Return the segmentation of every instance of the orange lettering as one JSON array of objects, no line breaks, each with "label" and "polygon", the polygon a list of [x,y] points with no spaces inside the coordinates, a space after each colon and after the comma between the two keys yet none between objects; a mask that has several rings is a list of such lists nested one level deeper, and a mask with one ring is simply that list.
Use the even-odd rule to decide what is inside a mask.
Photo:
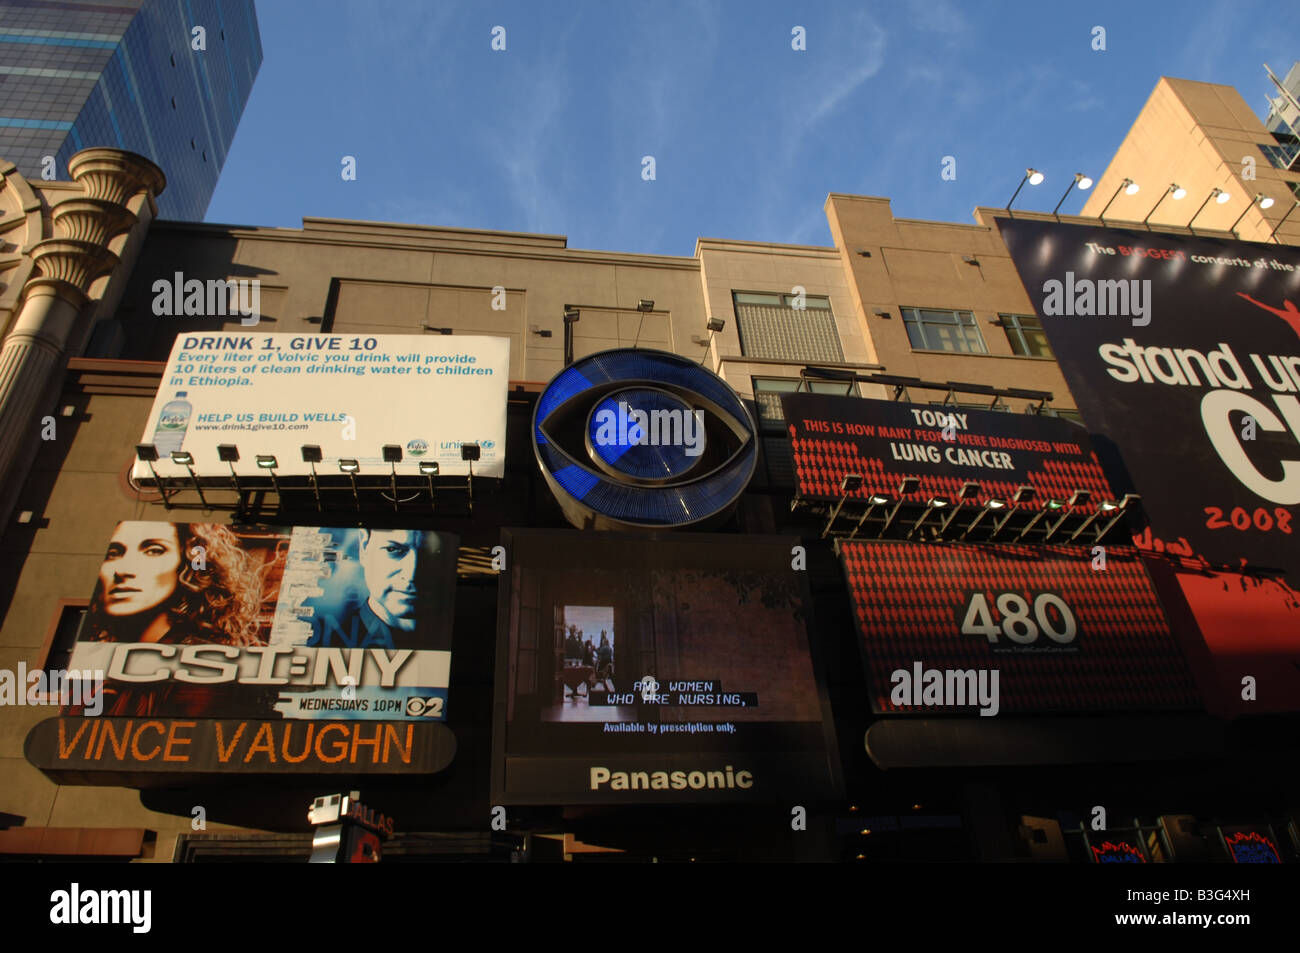
[{"label": "orange lettering", "polygon": [[311,747],[314,731],[314,724],[309,721],[305,724],[306,730],[303,748],[301,754],[292,757],[288,750],[288,743],[294,726],[292,722],[286,725],[285,731],[282,741],[282,758],[289,763],[298,763],[303,761],[311,754]]},{"label": "orange lettering", "polygon": [[258,752],[267,752],[271,763],[275,762],[274,748],[271,724],[263,721],[245,756],[245,763],[251,762],[254,754]]},{"label": "orange lettering", "polygon": [[112,721],[104,721],[100,734],[99,743],[94,755],[94,760],[99,760],[102,756],[104,745],[110,734],[113,734],[112,743],[113,751],[119,761],[126,760],[128,743],[133,725],[133,720],[128,720],[122,734],[120,748],[118,744],[118,738],[113,729]]},{"label": "orange lettering", "polygon": [[348,756],[348,745],[346,740],[338,742],[335,748],[339,753],[333,757],[326,757],[321,748],[321,743],[328,731],[337,730],[346,734],[347,730],[345,726],[335,723],[324,726],[316,735],[315,751],[319,760],[325,763],[336,763]]},{"label": "orange lettering", "polygon": [[167,762],[184,762],[189,760],[189,754],[179,755],[173,755],[172,749],[174,745],[189,745],[193,739],[177,737],[177,728],[190,729],[197,724],[193,721],[171,721],[167,740],[162,759]]},{"label": "orange lettering", "polygon": [[247,722],[240,722],[237,730],[228,747],[222,750],[222,740],[223,734],[221,722],[213,722],[216,733],[217,751],[219,760],[223,763],[228,762],[233,752],[234,747],[238,742],[246,727]]},{"label": "orange lettering", "polygon": [[147,755],[142,754],[139,748],[139,742],[143,731],[154,726],[162,736],[166,734],[166,727],[159,721],[149,721],[142,724],[134,734],[131,744],[131,753],[138,760],[150,760],[162,750],[161,742]]},{"label": "orange lettering", "polygon": [[[78,719],[81,723],[70,744],[66,742],[66,727],[67,719],[60,719],[59,726],[58,754],[59,760],[66,760],[71,754],[72,750],[76,747],[87,728],[93,725],[90,719],[82,718]],[[91,737],[88,743],[87,751],[90,751],[99,722],[95,722],[92,728]]]},{"label": "orange lettering", "polygon": [[[404,748],[399,747],[399,755],[404,764],[410,764],[412,754],[414,725],[409,722],[406,726],[406,739]],[[396,725],[386,723],[385,742],[383,763],[388,763],[389,757],[390,744],[400,745]]]}]

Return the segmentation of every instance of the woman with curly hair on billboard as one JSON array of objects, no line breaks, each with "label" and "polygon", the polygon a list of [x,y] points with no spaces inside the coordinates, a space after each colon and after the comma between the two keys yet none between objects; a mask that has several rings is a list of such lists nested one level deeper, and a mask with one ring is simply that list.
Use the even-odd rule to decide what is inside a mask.
[{"label": "woman with curly hair on billboard", "polygon": [[[267,644],[259,617],[264,597],[264,579],[271,564],[264,565],[256,555],[247,551],[231,528],[217,524],[140,522],[120,522],[108,546],[80,639],[121,643],[223,644],[239,648]],[[203,714],[213,699],[213,686],[172,684],[144,689],[106,688],[105,715],[142,715],[158,713],[162,705],[177,713]]]}]

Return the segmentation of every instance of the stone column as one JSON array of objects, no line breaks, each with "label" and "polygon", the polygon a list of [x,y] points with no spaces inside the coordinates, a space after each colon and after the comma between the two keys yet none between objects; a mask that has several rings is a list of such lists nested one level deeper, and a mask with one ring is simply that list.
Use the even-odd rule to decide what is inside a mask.
[{"label": "stone column", "polygon": [[0,349],[0,527],[7,527],[16,500],[39,447],[42,416],[49,413],[60,386],[70,347],[80,346],[93,303],[87,294],[94,280],[116,269],[120,259],[107,247],[113,238],[134,225],[138,217],[125,206],[141,190],[156,196],[166,184],[162,172],[145,158],[115,149],[97,148],[81,151],[69,161],[69,174],[86,192],[85,197],[58,204],[51,211],[56,237],[37,242],[31,249],[35,272],[25,285],[17,319]]}]

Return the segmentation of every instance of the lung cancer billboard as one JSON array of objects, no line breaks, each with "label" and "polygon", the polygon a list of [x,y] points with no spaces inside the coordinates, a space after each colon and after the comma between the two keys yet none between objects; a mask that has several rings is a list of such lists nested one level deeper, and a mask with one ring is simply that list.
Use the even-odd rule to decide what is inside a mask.
[{"label": "lung cancer billboard", "polygon": [[434,772],[447,764],[455,745],[445,725],[458,540],[447,534],[408,529],[252,528],[216,524],[127,521],[115,527],[70,659],[72,671],[97,674],[98,693],[34,727],[25,744],[29,760],[52,777],[108,784],[119,778],[174,773],[319,773]]},{"label": "lung cancer billboard", "polygon": [[1168,571],[1172,594],[1191,609],[1187,625],[1200,632],[1201,674],[1213,688],[1208,699],[1220,710],[1239,714],[1300,709],[1300,326],[1300,250],[1291,247],[1020,220],[999,220],[999,227],[1077,402],[1094,433],[1111,481],[1119,489],[1139,492],[1148,524],[1134,540]]},{"label": "lung cancer billboard", "polygon": [[511,570],[502,576],[499,619],[496,741],[492,785],[494,804],[614,804],[767,801],[789,796],[831,797],[839,785],[829,712],[810,645],[804,573],[791,568],[793,539],[695,534],[688,538],[626,534],[511,530],[505,535]]}]

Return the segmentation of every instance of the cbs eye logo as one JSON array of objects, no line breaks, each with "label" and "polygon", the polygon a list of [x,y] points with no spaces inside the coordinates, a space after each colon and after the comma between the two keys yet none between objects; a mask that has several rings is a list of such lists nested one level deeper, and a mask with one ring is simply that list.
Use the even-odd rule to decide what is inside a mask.
[{"label": "cbs eye logo", "polygon": [[611,529],[680,527],[720,518],[732,508],[752,476],[757,460],[755,429],[747,410],[731,388],[713,373],[677,355],[653,350],[612,350],[587,356],[560,372],[539,396],[533,424],[534,450],[545,478],[570,522],[580,528]]}]

